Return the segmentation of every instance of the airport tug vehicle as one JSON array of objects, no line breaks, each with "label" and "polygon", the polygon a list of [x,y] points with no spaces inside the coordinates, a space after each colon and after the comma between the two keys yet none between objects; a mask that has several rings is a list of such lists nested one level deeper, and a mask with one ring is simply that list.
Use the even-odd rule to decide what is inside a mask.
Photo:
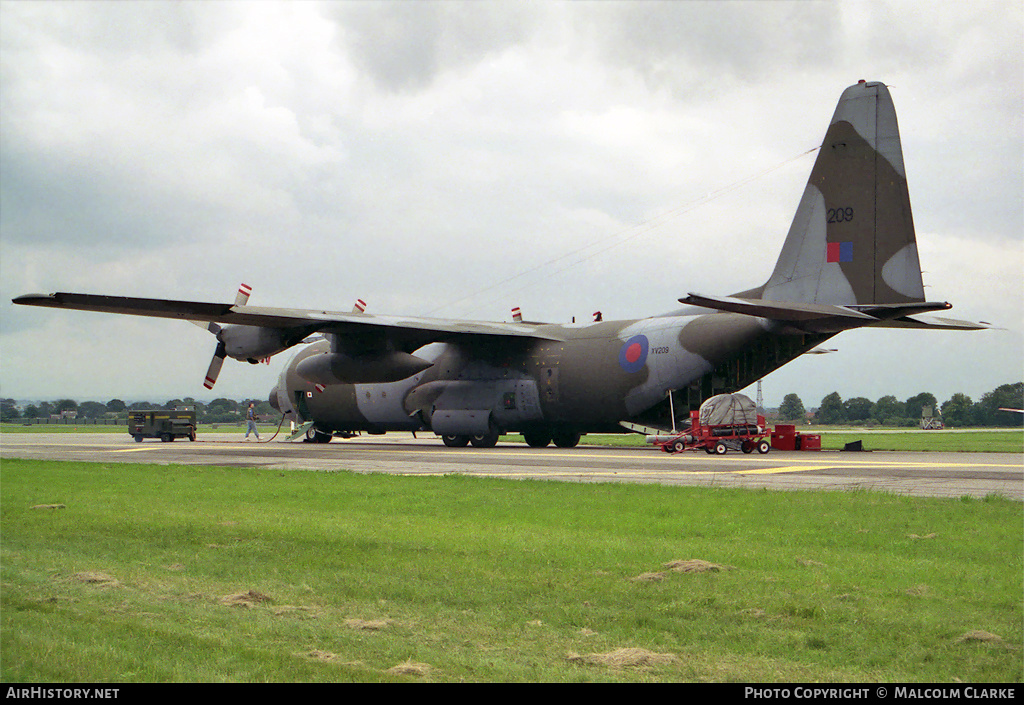
[{"label": "airport tug vehicle", "polygon": [[697,411],[690,411],[690,427],[677,433],[647,436],[648,443],[658,446],[667,453],[680,453],[684,451],[702,449],[711,454],[724,455],[731,449],[751,454],[755,449],[762,454],[769,453],[771,445],[766,439],[772,431],[767,427],[764,416],[757,414],[756,405],[750,398],[740,394],[722,394],[707,399]]},{"label": "airport tug vehicle", "polygon": [[135,410],[129,412],[128,427],[128,433],[138,442],[142,442],[144,438],[158,438],[164,442],[171,442],[178,438],[187,438],[191,441],[196,441],[196,410],[192,407],[179,407],[172,411],[164,410]]}]

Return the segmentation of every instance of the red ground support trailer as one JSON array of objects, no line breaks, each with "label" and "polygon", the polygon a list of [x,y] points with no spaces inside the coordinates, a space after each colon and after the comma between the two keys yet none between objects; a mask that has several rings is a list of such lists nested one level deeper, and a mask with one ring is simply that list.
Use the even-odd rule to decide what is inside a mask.
[{"label": "red ground support trailer", "polygon": [[773,449],[791,451],[802,451],[821,450],[821,436],[817,434],[812,435],[804,434],[796,430],[796,425],[777,424],[771,435],[771,445]]},{"label": "red ground support trailer", "polygon": [[653,437],[653,443],[666,452],[671,453],[702,449],[711,454],[723,455],[731,449],[749,453],[755,450],[762,454],[768,453],[771,447],[766,438],[770,433],[763,416],[757,414],[755,405],[749,398],[738,394],[714,396],[703,403],[699,411],[692,411],[690,428],[677,434]]}]

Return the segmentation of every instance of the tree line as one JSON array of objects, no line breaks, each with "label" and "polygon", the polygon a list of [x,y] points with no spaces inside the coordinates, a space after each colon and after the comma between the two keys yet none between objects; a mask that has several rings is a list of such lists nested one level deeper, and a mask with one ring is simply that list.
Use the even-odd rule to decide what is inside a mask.
[{"label": "tree line", "polygon": [[[874,402],[861,396],[843,400],[837,391],[825,396],[809,420],[814,423],[897,426],[917,426],[926,407],[932,410],[931,416],[940,417],[946,427],[993,426],[1016,426],[1024,423],[1024,414],[999,411],[1000,408],[1024,409],[1024,382],[1000,385],[976,402],[965,394],[957,393],[940,405],[933,394],[923,392],[903,401],[892,395],[884,396]],[[30,404],[21,410],[14,399],[0,399],[0,420],[10,422],[25,419],[51,418],[73,414],[77,420],[126,419],[129,410],[158,409],[173,410],[183,405],[196,408],[198,423],[234,423],[244,421],[249,401],[255,402],[257,415],[276,419],[277,414],[266,400],[236,400],[219,398],[205,404],[189,397],[158,404],[143,400],[129,405],[119,399],[112,399],[105,403],[92,401],[77,402],[70,399]],[[808,412],[797,393],[786,394],[777,412],[779,421],[808,421]]]},{"label": "tree line", "polygon": [[223,398],[216,399],[206,404],[187,396],[183,399],[173,399],[161,404],[144,401],[129,404],[119,399],[112,399],[105,403],[93,401],[77,402],[71,399],[62,399],[55,402],[42,402],[19,408],[14,399],[0,399],[0,421],[11,422],[28,419],[47,419],[72,416],[76,419],[99,420],[126,419],[129,411],[158,409],[173,410],[179,407],[195,407],[198,423],[231,423],[244,422],[250,401],[255,403],[257,416],[278,418],[278,414],[266,400],[247,400],[239,401]]},{"label": "tree line", "polygon": [[[918,426],[925,410],[931,410],[930,416],[941,419],[946,427],[1018,426],[1024,423],[1024,414],[1002,411],[1001,408],[1024,409],[1024,381],[1011,384],[1004,384],[985,394],[977,401],[962,393],[954,394],[940,405],[934,394],[923,392],[902,401],[893,395],[884,396],[874,402],[861,396],[843,400],[837,391],[825,396],[809,420],[817,424],[835,424],[840,423],[860,425]],[[808,418],[807,410],[797,394],[786,394],[777,414],[781,420],[802,421]]]}]

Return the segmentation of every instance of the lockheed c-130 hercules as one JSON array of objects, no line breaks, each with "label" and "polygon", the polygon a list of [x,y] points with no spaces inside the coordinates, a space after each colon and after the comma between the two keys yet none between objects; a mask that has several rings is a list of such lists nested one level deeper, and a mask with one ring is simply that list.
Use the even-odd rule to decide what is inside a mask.
[{"label": "lockheed c-130 hercules", "polygon": [[870,326],[959,330],[982,329],[988,325],[920,315],[952,308],[948,303],[925,300],[896,112],[885,84],[862,81],[843,91],[775,267],[766,284],[728,297],[691,293],[679,301],[688,307],[647,319],[560,324],[522,322],[476,322],[367,314],[359,303],[352,313],[248,306],[248,290],[241,290],[235,305],[66,293],[18,296],[17,304],[183,319],[201,323],[217,336],[218,344],[205,384],[212,387],[225,357],[254,362],[288,349],[319,333],[319,339],[302,347],[287,365],[270,397],[272,405],[293,421],[313,423],[309,437],[322,441],[356,432],[433,431],[449,446],[493,447],[502,432],[520,432],[530,446],[575,446],[583,432],[621,432],[625,428],[669,428],[712,395],[738,391],[844,330]]}]

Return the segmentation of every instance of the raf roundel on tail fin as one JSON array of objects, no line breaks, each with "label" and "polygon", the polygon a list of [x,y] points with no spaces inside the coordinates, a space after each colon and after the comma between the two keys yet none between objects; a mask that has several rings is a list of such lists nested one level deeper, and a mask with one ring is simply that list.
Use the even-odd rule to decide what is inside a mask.
[{"label": "raf roundel on tail fin", "polygon": [[888,88],[881,82],[861,82],[845,90],[835,111],[773,274],[760,292],[760,299],[845,306],[853,305],[924,302],[923,286],[896,114]]}]

